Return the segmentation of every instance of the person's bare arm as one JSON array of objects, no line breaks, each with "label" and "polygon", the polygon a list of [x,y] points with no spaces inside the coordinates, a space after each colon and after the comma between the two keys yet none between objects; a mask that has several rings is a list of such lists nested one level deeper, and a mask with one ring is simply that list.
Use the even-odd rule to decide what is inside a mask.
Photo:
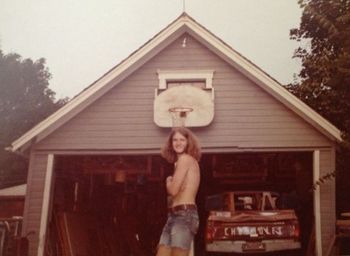
[{"label": "person's bare arm", "polygon": [[174,196],[178,194],[180,190],[186,176],[188,169],[190,168],[191,160],[190,156],[186,155],[183,155],[178,159],[176,168],[173,176],[171,176],[167,177],[166,181],[166,185],[167,191],[169,195]]}]

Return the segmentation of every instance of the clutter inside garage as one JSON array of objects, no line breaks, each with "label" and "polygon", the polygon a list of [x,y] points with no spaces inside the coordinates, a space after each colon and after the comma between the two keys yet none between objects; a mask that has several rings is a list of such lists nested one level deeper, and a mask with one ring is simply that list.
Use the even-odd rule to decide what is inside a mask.
[{"label": "clutter inside garage", "polygon": [[[45,255],[53,256],[64,255],[115,255],[128,256],[133,255],[140,256],[155,255],[160,234],[167,217],[167,210],[166,191],[164,182],[165,178],[173,173],[173,166],[157,155],[79,155],[65,156],[57,156],[55,163],[53,187],[46,244]],[[265,190],[274,191],[280,194],[279,207],[294,208],[298,215],[302,229],[303,248],[306,249],[311,237],[312,221],[312,154],[308,152],[256,152],[254,153],[220,153],[204,154],[200,163],[201,171],[201,183],[197,197],[197,201],[201,224],[195,242],[195,255],[205,255],[204,240],[204,232],[207,213],[205,207],[205,198],[210,195],[226,191],[249,190]]]}]

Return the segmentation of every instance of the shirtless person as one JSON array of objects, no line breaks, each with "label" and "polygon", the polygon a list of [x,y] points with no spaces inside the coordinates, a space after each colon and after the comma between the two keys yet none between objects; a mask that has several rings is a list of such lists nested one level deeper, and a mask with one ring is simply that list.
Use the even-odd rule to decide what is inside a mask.
[{"label": "shirtless person", "polygon": [[175,164],[175,170],[173,175],[166,178],[166,187],[170,201],[168,219],[163,229],[158,248],[157,256],[185,256],[189,255],[190,248],[195,234],[197,233],[199,222],[197,209],[195,201],[200,181],[200,171],[198,163],[201,155],[200,149],[197,140],[190,130],[182,127],[180,128],[174,128],[170,134],[162,151],[162,156],[169,162]]}]

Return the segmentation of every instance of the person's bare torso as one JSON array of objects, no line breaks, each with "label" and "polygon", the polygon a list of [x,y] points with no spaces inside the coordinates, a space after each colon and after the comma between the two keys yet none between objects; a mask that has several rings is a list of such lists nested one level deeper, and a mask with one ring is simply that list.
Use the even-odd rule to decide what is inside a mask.
[{"label": "person's bare torso", "polygon": [[188,155],[184,156],[190,158],[187,162],[186,169],[186,174],[184,178],[183,182],[178,193],[174,196],[172,198],[172,206],[174,206],[182,204],[195,204],[196,195],[197,193],[200,181],[200,171],[198,163],[194,158]]}]

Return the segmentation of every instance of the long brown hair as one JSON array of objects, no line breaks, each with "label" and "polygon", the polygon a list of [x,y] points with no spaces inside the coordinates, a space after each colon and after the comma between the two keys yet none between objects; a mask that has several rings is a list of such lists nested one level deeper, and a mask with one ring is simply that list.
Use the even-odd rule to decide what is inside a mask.
[{"label": "long brown hair", "polygon": [[177,160],[177,155],[173,148],[172,141],[175,134],[175,133],[179,133],[184,136],[187,140],[188,144],[184,152],[190,155],[198,161],[200,160],[201,156],[201,151],[198,140],[194,134],[187,128],[183,127],[176,127],[178,128],[173,128],[167,139],[165,144],[161,150],[161,155],[170,163],[175,163]]}]

